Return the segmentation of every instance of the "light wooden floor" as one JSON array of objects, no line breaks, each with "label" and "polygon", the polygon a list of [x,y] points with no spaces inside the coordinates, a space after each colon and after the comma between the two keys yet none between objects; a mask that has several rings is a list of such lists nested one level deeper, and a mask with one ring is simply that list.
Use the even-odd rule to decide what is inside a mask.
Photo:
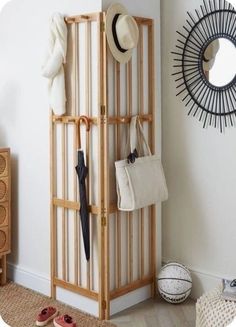
[{"label": "light wooden floor", "polygon": [[189,299],[181,304],[170,304],[160,299],[151,299],[128,309],[112,317],[111,321],[119,327],[195,327],[195,302]]}]

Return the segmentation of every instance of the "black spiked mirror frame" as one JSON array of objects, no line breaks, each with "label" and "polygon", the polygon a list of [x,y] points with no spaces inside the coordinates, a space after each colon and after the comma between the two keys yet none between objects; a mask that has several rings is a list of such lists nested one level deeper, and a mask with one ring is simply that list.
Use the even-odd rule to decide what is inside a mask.
[{"label": "black spiked mirror frame", "polygon": [[203,123],[203,127],[212,126],[220,129],[221,133],[227,127],[236,125],[236,57],[235,64],[232,68],[235,72],[234,78],[227,85],[221,86],[216,86],[210,83],[206,77],[203,68],[203,58],[205,51],[210,43],[219,38],[225,38],[232,42],[236,48],[236,13],[235,9],[231,4],[224,0],[204,0],[199,10],[195,10],[196,15],[187,12],[188,16],[183,32],[177,31],[178,37],[176,47],[177,50],[172,52],[174,55],[174,66],[175,71],[172,75],[176,77],[177,88],[178,92],[176,96],[182,95],[182,100],[189,109],[188,114],[193,116]]}]

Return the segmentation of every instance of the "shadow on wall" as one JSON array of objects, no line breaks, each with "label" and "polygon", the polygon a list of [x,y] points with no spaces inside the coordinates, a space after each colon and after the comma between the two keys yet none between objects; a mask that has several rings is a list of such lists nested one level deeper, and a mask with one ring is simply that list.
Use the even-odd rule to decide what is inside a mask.
[{"label": "shadow on wall", "polygon": [[[19,86],[9,81],[4,81],[3,77],[3,81],[0,82],[0,117],[2,118],[0,121],[0,146],[3,147],[9,147],[9,141],[6,136],[7,135],[6,130],[11,130],[12,133],[14,133],[14,125],[17,124],[17,119],[18,115],[17,110],[17,104],[19,96]],[[17,138],[17,135],[13,136]]]},{"label": "shadow on wall", "polygon": [[[166,174],[167,183],[169,191],[169,200],[162,204],[163,212],[163,224],[162,228],[163,242],[163,253],[164,261],[175,260],[188,266],[189,262],[186,259],[195,257],[196,253],[204,253],[207,247],[208,233],[205,227],[206,221],[206,215],[202,198],[203,194],[199,190],[199,182],[201,177],[197,176],[195,172],[191,144],[188,138],[189,133],[187,117],[183,116],[187,113],[183,110],[180,114],[178,110],[162,105],[165,112],[163,130],[165,137],[163,141],[163,163]],[[205,241],[198,242],[199,235],[201,235],[200,239]],[[183,120],[186,120],[186,124],[183,124]],[[175,91],[175,88],[173,88],[172,95]]]},{"label": "shadow on wall", "polygon": [[[11,151],[11,210],[12,224],[12,232],[11,236],[12,242],[12,251],[13,254],[9,257],[11,262],[18,263],[18,158],[11,146],[12,141],[17,139],[18,137],[16,133],[14,133],[15,129],[14,127],[17,123],[18,116],[17,109],[17,103],[19,96],[19,88],[20,87],[9,81],[0,83],[0,117],[3,117],[0,120],[0,147],[10,147]],[[11,139],[8,139],[7,135],[11,135]],[[11,130],[11,133],[8,131]]]},{"label": "shadow on wall", "polygon": [[[17,28],[17,23],[14,18],[16,16],[15,12],[19,7],[19,1],[15,0],[7,1],[5,0],[0,2],[0,42],[1,46],[0,53],[0,110],[0,147],[11,147],[11,145],[17,142],[19,136],[15,133],[18,122],[20,116],[19,107],[20,94],[22,89],[21,80],[18,67],[21,67],[21,63],[19,53],[21,50],[16,43],[21,41],[16,36],[12,27]],[[15,51],[13,52],[11,47],[12,43],[15,44]],[[11,24],[11,29],[6,28]],[[18,53],[17,58],[14,52]],[[19,11],[17,15],[21,15]],[[8,18],[12,17],[12,21]],[[25,47],[23,43],[21,47]]]},{"label": "shadow on wall", "polygon": [[9,261],[14,263],[16,266],[18,263],[18,253],[19,227],[18,229],[19,224],[18,205],[18,182],[19,178],[18,173],[18,158],[15,154],[11,154],[11,177],[12,181],[11,182],[12,186],[11,191],[11,202],[14,203],[14,207],[12,204],[11,208],[11,212],[12,222],[15,222],[13,223],[12,224],[11,234],[12,244],[12,253],[9,257]]},{"label": "shadow on wall", "polygon": [[11,262],[18,263],[18,187],[18,158],[14,152],[14,149],[12,145],[17,143],[18,136],[15,129],[20,114],[17,109],[20,95],[20,84],[16,83],[15,76],[10,77],[12,73],[14,76],[14,67],[15,63],[12,63],[12,70],[6,72],[6,68],[9,64],[8,60],[10,60],[6,49],[7,49],[6,42],[11,42],[6,40],[6,36],[3,34],[6,33],[6,13],[10,8],[14,1],[5,1],[4,5],[1,1],[0,10],[0,42],[1,46],[0,53],[0,76],[1,74],[0,86],[0,147],[9,147],[11,150],[11,204],[11,209],[12,225],[12,232],[11,236],[12,242],[12,254],[9,258]]},{"label": "shadow on wall", "polygon": [[[0,146],[1,148],[4,147],[5,139],[4,128],[1,124],[0,122]],[[1,116],[1,111],[0,114]]]}]

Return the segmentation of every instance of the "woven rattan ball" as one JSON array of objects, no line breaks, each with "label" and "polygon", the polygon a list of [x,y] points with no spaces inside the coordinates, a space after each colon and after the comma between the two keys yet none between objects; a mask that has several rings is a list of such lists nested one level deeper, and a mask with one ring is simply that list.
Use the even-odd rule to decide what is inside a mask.
[{"label": "woven rattan ball", "polygon": [[6,218],[6,213],[7,215],[6,208],[4,206],[0,205],[0,224],[1,226],[4,222]]},{"label": "woven rattan ball", "polygon": [[3,199],[6,194],[7,188],[6,184],[1,180],[0,181],[0,200]]},{"label": "woven rattan ball", "polygon": [[4,170],[5,172],[6,166],[6,160],[1,154],[0,156],[0,175],[3,174]]},{"label": "woven rattan ball", "polygon": [[0,250],[3,249],[4,245],[5,247],[6,241],[6,234],[2,231],[0,229]]}]

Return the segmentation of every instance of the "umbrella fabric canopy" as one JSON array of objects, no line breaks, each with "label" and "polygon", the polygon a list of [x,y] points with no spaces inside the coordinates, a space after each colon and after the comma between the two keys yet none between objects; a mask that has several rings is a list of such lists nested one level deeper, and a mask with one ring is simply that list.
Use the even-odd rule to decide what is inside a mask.
[{"label": "umbrella fabric canopy", "polygon": [[84,248],[87,261],[90,259],[90,234],[89,217],[89,213],[87,200],[86,189],[85,179],[86,179],[88,173],[88,169],[85,165],[84,160],[84,154],[82,150],[78,150],[78,163],[76,167],[75,168],[77,172],[79,184],[80,206],[80,217],[81,221],[83,238],[84,244]]}]

